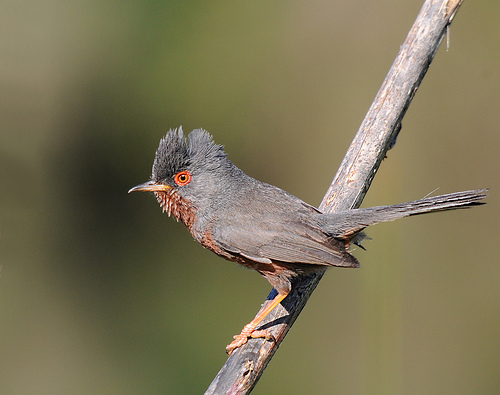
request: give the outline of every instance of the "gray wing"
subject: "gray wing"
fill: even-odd
[[[341,241],[325,235],[310,219],[315,213],[304,214],[304,206],[298,214],[299,218],[291,219],[289,214],[278,210],[264,210],[258,213],[248,212],[244,209],[236,210],[226,217],[231,219],[220,222],[212,230],[215,241],[225,250],[260,263],[271,263],[271,261],[333,266],[355,267],[359,266],[357,260],[346,251],[345,244]]]

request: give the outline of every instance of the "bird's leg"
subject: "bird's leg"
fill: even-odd
[[[268,306],[263,310],[248,324],[243,328],[240,334],[234,336],[234,341],[226,347],[226,351],[229,356],[236,348],[241,346],[247,342],[248,338],[266,338],[266,340],[270,340],[274,339],[272,335],[266,330],[255,330],[256,328],[267,315],[287,296],[289,292],[284,293],[278,293]]]

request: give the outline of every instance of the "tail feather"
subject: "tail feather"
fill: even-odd
[[[467,208],[478,205],[485,204],[481,200],[487,196],[487,189],[480,189],[454,193],[426,198],[410,202],[387,206],[381,206],[366,208],[341,211],[329,214],[325,214],[321,216],[320,225],[323,231],[327,234],[340,239],[352,240],[356,234],[368,226],[383,222],[392,221],[404,217],[432,212]]]

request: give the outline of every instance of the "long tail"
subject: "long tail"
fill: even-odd
[[[481,200],[487,196],[487,189],[481,189],[454,193],[426,198],[410,202],[387,206],[380,206],[367,208],[348,210],[329,214],[325,214],[321,220],[321,226],[323,231],[331,236],[343,239],[351,239],[359,232],[368,226],[382,222],[386,222],[409,216],[422,214],[431,212],[467,208],[478,205],[485,204]]]

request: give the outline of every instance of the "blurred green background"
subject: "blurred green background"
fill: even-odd
[[[182,125],[185,131],[203,127],[225,146],[231,160],[252,176],[280,187],[317,206],[419,11],[423,1],[255,1],[251,2],[155,1],[9,1],[2,3],[0,46],[0,155],[2,188],[0,194],[0,394],[202,394],[226,359],[224,347],[253,316],[271,288],[259,275],[215,256],[195,243],[185,228],[162,213],[153,196],[145,194],[126,195],[129,188],[148,179],[157,143],[167,130]],[[371,228],[367,252],[356,251],[361,270],[330,269],[256,388],[254,394],[497,394],[500,387],[500,348],[499,179],[500,5],[499,1],[465,2],[451,27],[449,51],[442,45],[408,112],[396,147],[387,156],[364,202],[364,206],[396,203],[417,199],[439,188],[437,194],[482,187],[492,188],[486,207],[413,218]]]

